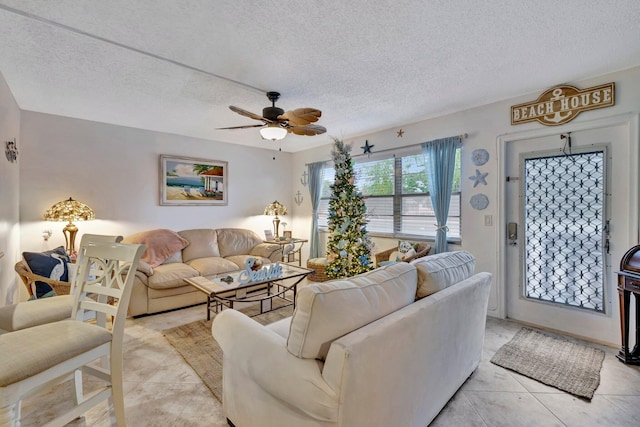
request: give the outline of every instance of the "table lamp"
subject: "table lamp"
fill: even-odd
[[[67,200],[61,201],[55,204],[45,212],[44,219],[48,221],[68,221],[68,224],[64,227],[63,232],[65,237],[67,253],[71,256],[75,255],[75,239],[78,229],[72,221],[91,220],[95,220],[95,213],[90,207],[83,203],[73,200],[71,197]]]
[[[276,200],[265,207],[264,215],[276,215],[273,221],[274,229],[274,239],[279,239],[279,233],[278,231],[280,220],[277,215],[287,215],[287,208]]]

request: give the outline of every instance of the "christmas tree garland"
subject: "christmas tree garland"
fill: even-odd
[[[373,244],[368,235],[366,227],[366,208],[362,194],[356,189],[352,161],[350,156],[351,146],[344,144],[341,140],[334,138],[335,143],[331,153],[333,159],[335,171],[335,180],[331,187],[331,196],[329,202],[328,227],[330,234],[327,245],[327,260],[326,275],[330,278],[340,278],[353,276],[370,270],[374,267],[371,262],[371,249]]]

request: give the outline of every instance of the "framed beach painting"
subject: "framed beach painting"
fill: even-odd
[[[228,205],[228,180],[227,176],[229,164],[225,161],[211,160],[165,155],[160,155],[160,205]]]

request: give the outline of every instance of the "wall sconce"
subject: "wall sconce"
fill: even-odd
[[[13,141],[6,141],[5,146],[5,154],[8,161],[12,163],[16,162],[18,157],[19,152],[18,154],[17,144],[15,139],[14,137]]]

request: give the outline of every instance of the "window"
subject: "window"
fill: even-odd
[[[354,158],[355,184],[365,197],[365,203],[367,207],[368,231],[374,235],[401,237],[436,237],[436,220],[429,194],[429,188],[426,176],[425,161],[422,154],[408,154],[398,157],[390,156],[376,159],[364,158]],[[457,239],[461,238],[460,221],[460,148],[456,153],[456,166],[454,174],[454,183],[447,224],[449,238]],[[328,225],[328,206],[331,193],[330,185],[334,182],[335,172],[331,166],[323,169],[323,181],[319,213],[319,228],[326,230]]]

